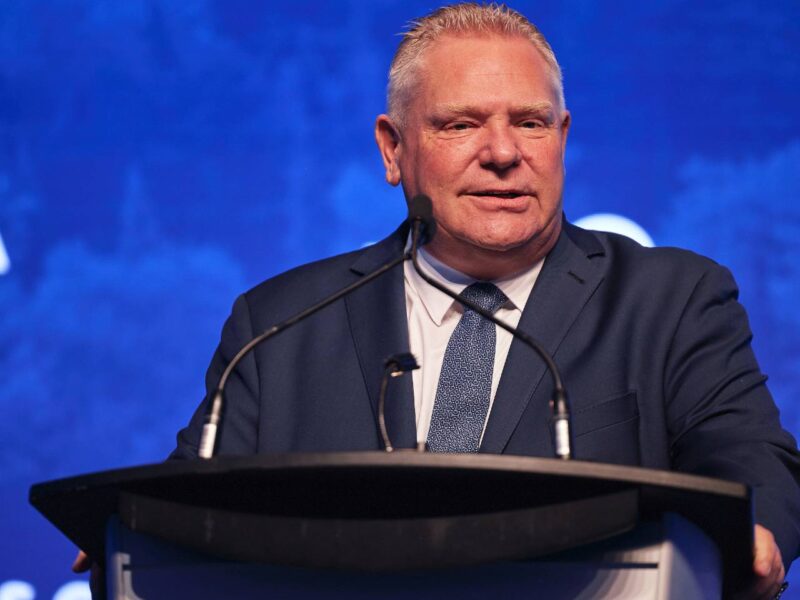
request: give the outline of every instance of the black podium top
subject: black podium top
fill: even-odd
[[[632,529],[638,522],[670,511],[682,515],[703,529],[721,549],[726,587],[750,573],[753,531],[749,489],[741,484],[679,473],[597,463],[485,454],[452,455],[405,451],[390,453],[383,452],[287,454],[216,458],[208,461],[174,462],[102,472],[33,485],[29,501],[81,549],[102,562],[105,552],[105,524],[116,513],[129,528],[200,551],[226,558],[313,567],[382,570],[446,567],[540,556],[590,543]]]

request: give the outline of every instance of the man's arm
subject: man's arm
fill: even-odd
[[[238,364],[227,383],[225,397],[236,399],[226,405],[224,412],[224,420],[221,425],[217,449],[223,453],[246,455],[256,453],[259,406],[259,374],[252,352]],[[187,427],[178,432],[176,449],[170,455],[170,459],[197,459],[199,442],[209,399],[216,388],[224,369],[239,350],[256,335],[252,328],[250,311],[246,296],[242,294],[234,304],[232,313],[223,327],[220,344],[215,352],[206,375],[206,397],[194,413]]]
[[[672,442],[671,453],[673,469],[739,481],[752,486],[756,523],[754,572],[760,577],[757,586],[768,593],[782,582],[784,563],[787,567],[797,554],[800,544],[800,463],[795,440],[781,426],[778,412],[750,346],[752,336],[744,309],[738,301],[738,290],[729,272],[722,267],[709,263],[709,267],[697,283],[686,305],[672,340],[665,379],[665,397],[670,399],[666,408]]]

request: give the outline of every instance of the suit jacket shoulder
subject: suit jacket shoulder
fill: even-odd
[[[402,226],[387,238],[371,246],[298,266],[275,276],[257,285],[244,293],[241,300],[250,308],[256,328],[261,330],[291,316],[300,310],[332,294],[350,283],[358,280],[361,276],[398,256],[402,252],[407,230],[406,226]]]

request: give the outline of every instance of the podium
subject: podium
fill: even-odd
[[[207,461],[176,462],[103,472],[38,484],[30,489],[30,502],[78,546],[105,562],[111,598],[191,597],[370,598],[476,597],[529,598],[719,598],[744,585],[751,569],[752,521],[749,489],[741,484],[672,472],[588,462],[483,454],[457,455],[401,452],[290,454],[218,458]]]

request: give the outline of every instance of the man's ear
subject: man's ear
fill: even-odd
[[[397,186],[401,180],[401,175],[399,163],[400,146],[401,141],[399,129],[388,115],[382,114],[377,117],[375,127],[375,136],[386,171],[386,181],[393,186]]]
[[[571,116],[570,111],[564,110],[561,126],[561,133],[562,157],[565,157],[566,149],[566,144],[569,131],[571,124]]]

